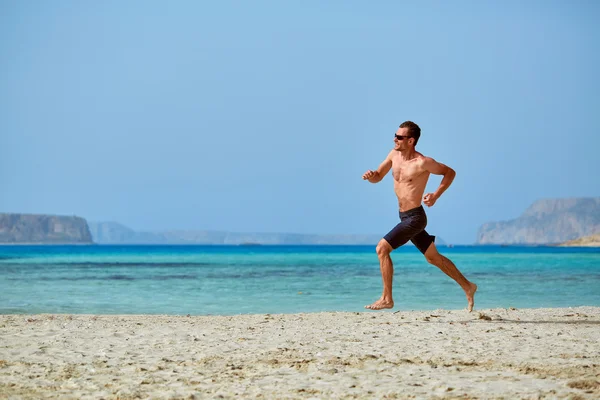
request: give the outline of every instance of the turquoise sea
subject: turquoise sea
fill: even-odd
[[[42,313],[115,314],[232,315],[246,313],[291,313],[329,311],[364,311],[363,306],[376,300],[381,294],[382,286],[375,246],[119,246],[96,245],[92,246],[0,246],[0,314]],[[439,247],[440,252],[453,260],[466,277],[480,286],[476,296],[476,308],[511,307],[523,308],[579,306],[583,305],[600,306],[600,249],[587,248],[466,246]],[[427,263],[415,247],[405,247],[393,252],[395,310],[463,309],[466,305],[464,294],[459,286],[435,267]]]

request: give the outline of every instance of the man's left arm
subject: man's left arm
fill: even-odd
[[[456,175],[455,171],[451,168],[443,164],[436,161],[432,158],[426,157],[424,162],[424,166],[425,170],[433,174],[438,175],[443,175],[443,178],[439,186],[435,192],[426,194],[423,199],[423,202],[429,207],[433,206],[439,197],[446,191],[453,181]]]

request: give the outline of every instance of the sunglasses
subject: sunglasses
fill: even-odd
[[[394,135],[397,140],[401,141],[405,139],[406,138],[410,138],[413,136],[405,136],[394,134],[396,135]]]

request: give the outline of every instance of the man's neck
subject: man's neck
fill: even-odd
[[[403,161],[407,161],[412,159],[416,157],[416,150],[413,148],[409,148],[411,149],[401,150],[400,149],[400,154],[401,158]]]

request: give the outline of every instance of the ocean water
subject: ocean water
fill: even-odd
[[[363,306],[378,299],[383,288],[374,246],[98,246],[0,246],[0,314],[42,313],[113,314],[228,315],[254,313],[290,313],[332,311],[364,311]],[[466,246],[440,247],[440,252],[450,258],[467,278],[479,285],[475,308],[600,306],[600,249],[584,248]],[[458,285],[434,266],[429,265],[415,247],[403,247],[393,253],[395,310],[463,309],[466,305],[464,293]]]

